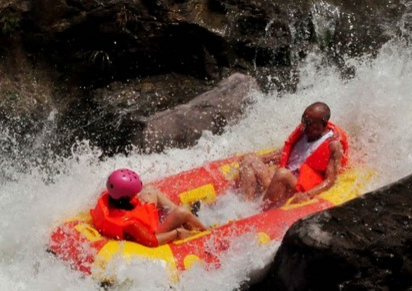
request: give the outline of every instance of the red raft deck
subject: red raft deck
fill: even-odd
[[[133,242],[109,239],[100,235],[93,225],[89,213],[82,213],[75,217],[65,221],[52,231],[50,238],[49,250],[59,258],[70,263],[71,267],[82,272],[86,275],[92,275],[97,281],[116,281],[116,275],[111,273],[108,269],[108,265],[116,258],[122,257],[126,259],[139,258],[164,261],[171,274],[176,274],[180,271],[190,268],[194,262],[200,261],[207,265],[219,266],[219,260],[216,254],[230,248],[232,239],[245,233],[254,232],[258,243],[262,244],[272,241],[280,241],[288,228],[296,221],[305,216],[340,204],[356,197],[360,194],[364,185],[371,175],[371,171],[363,170],[349,169],[340,176],[338,181],[334,187],[328,191],[307,202],[285,206],[225,224],[204,232],[199,233],[187,239],[174,242],[154,248],[149,248]],[[163,179],[153,183],[169,196],[172,201],[178,204],[190,205],[200,200],[206,203],[211,203],[235,184],[238,176],[238,155],[227,159],[207,163],[202,167],[183,172]]]

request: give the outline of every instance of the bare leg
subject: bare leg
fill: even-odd
[[[257,181],[254,170],[251,165],[246,163],[242,165],[241,164],[240,173],[240,188],[242,189],[246,199],[250,201],[251,199],[252,201],[255,196],[255,194],[257,185]]]
[[[247,154],[241,158],[240,165],[240,187],[244,192],[247,200],[253,200],[256,195],[256,190],[260,185],[264,190],[269,186],[271,179],[271,172],[258,155],[254,154]]]
[[[286,201],[288,199],[296,192],[295,187],[297,182],[297,178],[290,171],[285,168],[278,168],[275,173],[269,186],[268,187],[266,192],[264,196],[264,200],[267,204],[266,209],[271,208],[276,208],[282,206]]]
[[[199,219],[188,210],[185,208],[180,206],[177,207],[167,215],[164,221],[160,224],[159,228],[158,233],[168,232],[169,231],[183,226],[187,226],[192,230],[200,230],[202,231],[207,229],[207,227],[201,223]]]

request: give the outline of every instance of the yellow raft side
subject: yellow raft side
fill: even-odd
[[[109,266],[110,262],[116,258],[120,258],[130,260],[134,258],[145,259],[152,261],[155,260],[161,260],[166,263],[166,266],[172,277],[177,276],[177,270],[175,260],[173,253],[168,245],[163,245],[153,248],[148,247],[135,243],[127,241],[122,241],[110,240],[98,253],[92,267],[94,278],[100,281],[110,282],[115,281],[115,274],[111,274]]]
[[[319,198],[331,202],[334,206],[339,205],[360,196],[365,188],[367,183],[369,183],[375,174],[375,171],[369,169],[353,168],[349,168],[339,175],[335,184],[335,185],[328,190],[318,195],[312,200],[300,203],[291,203],[293,198],[289,199],[285,205],[280,208],[285,209],[291,209],[299,207],[317,202]]]
[[[206,184],[206,185],[184,192],[179,195],[180,199],[182,205],[188,205],[192,203],[200,200],[205,202],[207,203],[211,203],[216,200],[216,192],[214,188],[213,184]]]
[[[336,184],[332,188],[317,196],[321,198],[329,201],[335,205],[339,205],[348,201],[356,198],[360,196],[365,188],[367,182],[369,183],[376,171],[364,169],[349,169],[340,175],[339,174]]]

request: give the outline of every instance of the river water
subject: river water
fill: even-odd
[[[50,162],[49,167],[55,170],[52,183],[46,173],[37,168],[33,168],[23,173],[14,170],[12,163],[7,163],[7,156],[0,157],[5,172],[9,173],[8,178],[1,181],[0,198],[0,290],[77,290],[99,290],[99,285],[90,278],[85,278],[62,262],[45,252],[45,246],[52,228],[58,220],[91,208],[104,185],[106,176],[114,169],[121,167],[131,168],[140,173],[145,182],[201,165],[206,161],[222,158],[234,154],[280,145],[287,135],[298,123],[305,107],[315,101],[325,101],[332,109],[332,120],[347,130],[351,139],[351,154],[354,159],[377,171],[376,179],[367,185],[366,191],[375,189],[404,177],[412,172],[412,52],[406,43],[393,42],[384,46],[376,59],[346,60],[356,68],[356,77],[350,80],[342,80],[335,68],[326,66],[319,55],[310,55],[300,69],[301,79],[296,93],[279,96],[271,94],[252,93],[255,101],[240,122],[227,128],[222,136],[214,136],[206,131],[196,147],[182,150],[173,149],[161,154],[118,156],[99,162],[99,151],[90,147],[86,141],[74,147],[72,158]],[[253,271],[263,268],[276,251],[277,245],[255,246],[247,236],[239,240],[224,258],[222,269],[207,272],[198,266],[182,274],[180,282],[171,284],[172,290],[231,290],[239,288],[256,275]],[[169,281],[162,268],[158,265],[145,262],[136,262],[130,266],[119,265],[119,283],[110,290],[169,290]],[[228,219],[253,213],[256,205],[249,205],[234,197],[228,201],[220,201],[214,210],[220,218]],[[202,214],[204,219],[214,215],[206,210]],[[2,128],[2,133],[7,134],[7,130]],[[12,141],[14,136],[5,136]]]

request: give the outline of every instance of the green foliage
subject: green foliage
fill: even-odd
[[[20,18],[14,15],[9,15],[7,16],[3,16],[0,20],[1,29],[2,33],[9,36],[13,34],[20,29]]]

